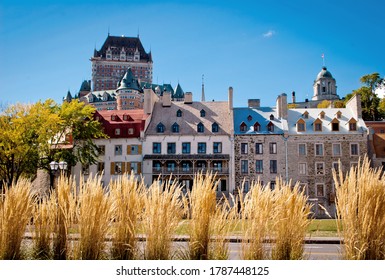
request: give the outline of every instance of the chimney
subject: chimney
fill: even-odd
[[[162,99],[163,103],[163,107],[170,107],[171,105],[171,92],[166,91],[163,93],[163,97]]]
[[[292,103],[295,104],[296,100],[295,95],[295,91],[293,91],[292,94]]]
[[[233,88],[231,87],[229,87],[228,92],[228,100],[229,110],[230,112],[233,108]]]
[[[287,119],[287,95],[284,93],[280,95],[277,98],[276,102],[276,106],[278,118],[283,119]]]
[[[248,107],[251,108],[259,108],[260,106],[260,99],[248,99]]]
[[[187,104],[191,104],[193,103],[192,98],[192,92],[186,92],[184,96],[184,103]]]
[[[346,104],[346,108],[352,109],[351,110],[353,114],[354,114],[357,119],[360,118],[362,118],[362,112],[361,99],[361,95],[359,94],[355,94]]]
[[[151,114],[152,112],[152,102],[151,98],[152,94],[151,93],[152,89],[149,89],[145,88],[144,91],[144,102],[143,107],[145,115],[146,114]]]

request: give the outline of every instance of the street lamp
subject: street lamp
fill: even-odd
[[[62,171],[66,171],[68,166],[67,162],[63,161],[60,161],[59,163],[55,161],[53,161],[49,164],[50,166],[50,188],[53,189],[55,173],[56,173],[59,168]]]

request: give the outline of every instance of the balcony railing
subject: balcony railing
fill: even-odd
[[[162,174],[187,175],[192,175],[196,173],[203,172],[201,173],[211,172],[215,174],[216,173],[219,175],[224,175],[229,174],[229,168],[191,168],[184,168],[180,167],[170,168],[164,167],[156,168],[156,167],[152,169],[153,174]]]

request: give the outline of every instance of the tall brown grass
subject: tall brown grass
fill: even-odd
[[[240,208],[240,212],[239,217],[241,222],[242,236],[241,254],[243,259],[248,260],[259,260],[268,258],[268,253],[264,246],[264,242],[270,233],[270,227],[272,219],[273,209],[273,199],[272,192],[269,187],[265,187],[260,184],[260,182],[256,182],[252,184],[249,193],[244,194],[243,188],[239,190]]]
[[[162,184],[156,180],[149,188],[146,194],[145,198],[143,220],[143,227],[146,234],[146,243],[145,247],[144,258],[150,260],[167,260],[173,258],[172,245],[172,238],[178,225],[184,214],[185,198],[183,194],[181,186],[174,183],[167,182]]]
[[[48,196],[42,197],[38,202],[34,204],[33,211],[33,228],[34,232],[33,247],[33,257],[36,259],[52,259],[52,250],[51,246],[52,244],[51,235],[54,231],[56,224],[56,216],[57,206],[55,197],[51,194]]]
[[[277,183],[275,188],[272,193],[273,195],[273,208],[271,220],[272,222],[272,232],[274,236],[275,242],[272,248],[272,259],[277,260],[290,260],[303,259],[304,246],[303,241],[310,223],[309,217],[311,212],[311,206],[307,202],[307,198],[300,189],[298,181],[293,188],[291,186],[291,182],[283,182],[282,178],[277,178]]]
[[[338,230],[344,229],[339,233],[343,236],[344,244],[344,258],[354,260],[381,260],[385,259],[385,177],[381,169],[371,169],[369,160],[366,156],[355,168],[353,165],[344,178],[342,173],[333,173],[336,190],[337,201],[336,203]]]
[[[80,235],[79,240],[74,249],[74,259],[93,260],[97,260],[106,258],[105,244],[105,239],[112,225],[113,216],[114,210],[111,197],[105,193],[101,183],[101,177],[97,176],[94,177],[90,175],[85,182],[82,178],[80,181],[78,201],[76,212],[76,218]]]
[[[51,194],[51,199],[56,206],[51,213],[50,219],[54,220],[53,235],[53,258],[59,260],[64,260],[69,258],[70,250],[68,240],[68,236],[70,227],[75,223],[76,195],[76,182],[74,177],[67,177],[62,174],[58,179],[57,187]]]
[[[188,197],[189,201],[190,223],[190,234],[189,251],[190,259],[195,260],[203,260],[209,258],[209,245],[211,236],[210,233],[210,222],[212,222],[213,214],[216,208],[216,189],[218,185],[218,181],[215,180],[215,176],[208,173],[204,175],[201,173],[194,175],[194,181],[192,189]]]
[[[32,211],[33,203],[32,196],[30,192],[31,188],[31,183],[26,179],[20,179],[16,184],[12,184],[12,186],[5,186],[5,191],[4,195],[0,200],[0,259],[22,259],[21,244],[27,226],[32,216]]]
[[[132,173],[131,176],[121,176],[110,184],[110,190],[111,198],[113,202],[115,211],[114,216],[114,221],[112,229],[112,240],[111,257],[115,259],[132,260],[138,257],[137,254],[137,241],[136,236],[138,232],[139,225],[139,221],[143,212],[145,195],[145,187],[143,181],[138,181]]]

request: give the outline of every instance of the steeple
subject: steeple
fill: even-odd
[[[204,74],[202,74],[202,94],[201,101],[204,102],[205,102],[205,98],[204,87]]]
[[[68,90],[67,94],[65,98],[63,98],[63,102],[68,102],[69,104],[72,100],[72,96],[69,90]]]

